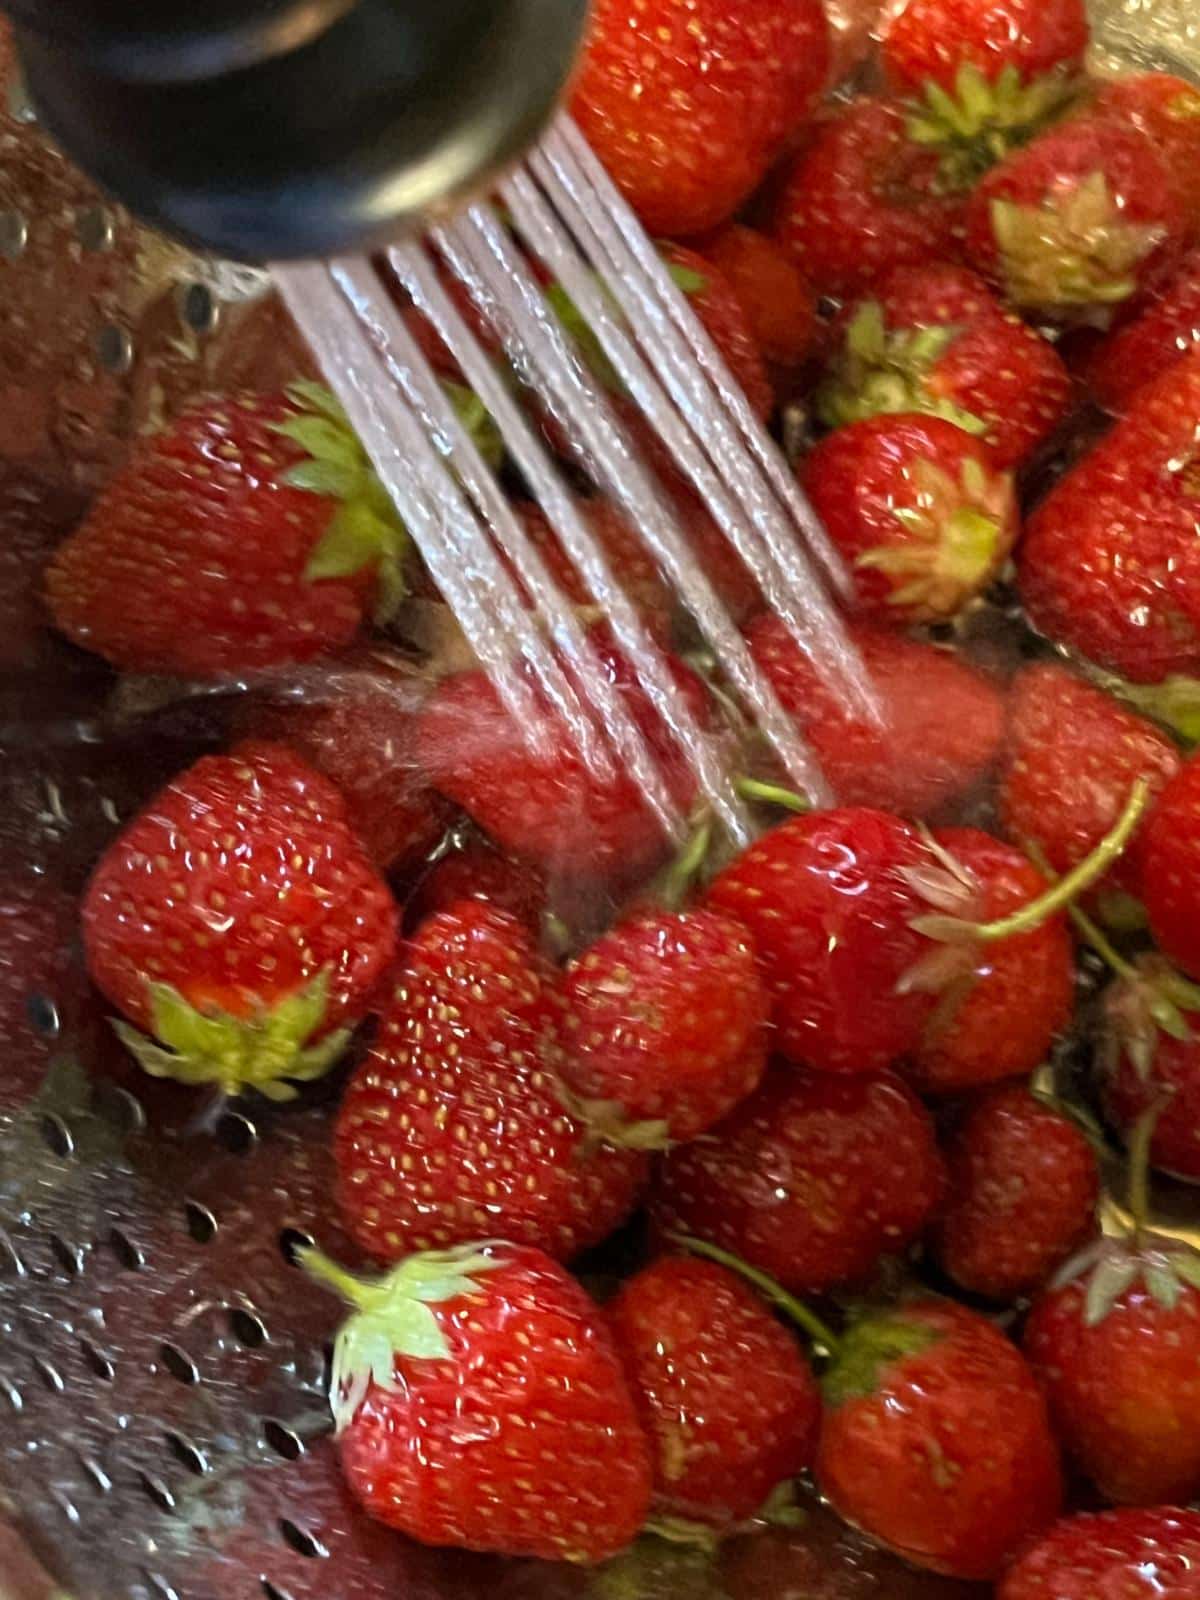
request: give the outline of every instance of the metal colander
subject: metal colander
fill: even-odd
[[[604,1590],[606,1581],[571,1571],[491,1562],[418,1549],[353,1512],[339,1480],[325,1396],[327,1351],[338,1309],[291,1264],[294,1246],[313,1235],[334,1254],[352,1255],[331,1214],[328,1106],[339,1084],[323,1084],[285,1113],[226,1113],[215,1128],[195,1127],[192,1095],[139,1077],[114,1044],[76,965],[49,953],[46,991],[28,994],[28,1018],[7,1035],[0,1088],[0,1596],[36,1600],[66,1593],[80,1600],[470,1600],[470,1596],[548,1598]],[[263,275],[196,257],[146,232],[75,172],[44,140],[22,94],[0,33],[0,588],[29,552],[6,553],[16,528],[49,546],[134,439],[199,391],[287,381],[309,361]],[[69,906],[102,844],[155,785],[221,736],[220,704],[113,704],[100,669],[49,639],[11,669],[0,637],[0,861],[34,872],[40,900]],[[1200,24],[1189,0],[1100,5],[1103,48],[1124,61],[1200,72]],[[830,1595],[968,1594],[965,1587],[900,1576],[836,1531],[825,1539],[852,1578]],[[776,1596],[820,1593],[779,1547],[771,1549]],[[651,1574],[638,1593],[701,1594],[686,1565],[675,1575]],[[58,918],[55,937],[69,944],[69,917]]]

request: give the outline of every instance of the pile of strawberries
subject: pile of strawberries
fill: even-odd
[[[848,93],[830,97],[832,34],[819,0],[599,0],[573,107],[761,415],[786,422],[797,471],[854,579],[848,626],[877,692],[882,722],[821,679],[687,488],[663,468],[701,561],[839,798],[812,810],[735,720],[636,527],[583,489],[579,500],[702,722],[725,734],[762,832],[738,853],[697,805],[689,769],[537,507],[517,502],[531,538],[588,623],[597,660],[651,744],[695,836],[677,858],[633,777],[590,767],[563,726],[531,742],[463,644],[338,405],[316,384],[205,401],[141,444],[47,564],[43,595],[58,633],[126,675],[247,682],[225,740],[149,801],[96,864],[80,912],[89,972],[142,1068],[217,1096],[293,1101],[313,1079],[340,1072],[334,1205],[362,1257],[350,1267],[309,1250],[302,1264],[349,1302],[330,1392],[346,1477],[368,1513],[425,1543],[592,1564],[615,1556],[644,1531],[701,1545],[795,1513],[794,1482],[922,1573],[994,1585],[1000,1600],[1200,1600],[1200,1345],[1200,1253],[1151,1225],[1150,1171],[1200,1183],[1200,755],[1200,284],[1200,91],[1171,76],[1089,77],[1083,0],[915,0],[889,9]],[[0,1003],[17,1027],[22,976],[41,969],[24,887],[0,911],[25,932],[0,951]],[[482,447],[500,451],[491,422],[413,306],[404,309]],[[568,1267],[611,1239],[599,1304]],[[636,433],[630,400],[586,333],[579,345]],[[1128,1208],[1101,1199],[1101,1165],[1127,1154]],[[573,306],[548,284],[549,304],[578,333]]]

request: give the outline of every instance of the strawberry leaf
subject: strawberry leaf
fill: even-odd
[[[342,506],[332,519],[324,535],[312,553],[305,571],[305,578],[310,581],[351,576],[380,561],[393,538],[393,528],[363,502],[358,501]]]
[[[842,1339],[836,1361],[822,1379],[822,1388],[827,1405],[835,1407],[876,1393],[888,1368],[910,1356],[920,1354],[938,1342],[940,1335],[931,1327],[909,1319],[900,1313],[869,1318],[850,1328]]]
[[[351,468],[360,467],[364,458],[361,447],[352,431],[323,417],[307,415],[294,418],[284,423],[273,425],[273,430],[302,448],[315,460]]]
[[[679,263],[668,263],[668,272],[674,283],[684,294],[691,296],[705,293],[709,286],[709,278],[694,269]]]
[[[1087,1326],[1092,1327],[1104,1321],[1116,1303],[1137,1278],[1139,1268],[1137,1260],[1128,1254],[1109,1255],[1099,1262],[1089,1280],[1085,1297],[1084,1318]]]

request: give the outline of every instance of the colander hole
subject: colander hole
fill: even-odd
[[[80,1277],[84,1268],[84,1252],[82,1248],[69,1242],[56,1234],[51,1234],[50,1239],[51,1250],[65,1273],[71,1278]]]
[[[289,1592],[278,1587],[268,1579],[262,1577],[260,1580],[263,1592],[267,1600],[294,1600]]]
[[[248,1349],[259,1349],[268,1341],[268,1332],[264,1323],[255,1315],[241,1308],[235,1308],[230,1313],[229,1323],[232,1334],[238,1343]]]
[[[7,208],[0,211],[0,255],[10,261],[18,259],[24,251],[28,241],[28,225],[24,216],[18,210]]]
[[[169,1581],[160,1574],[153,1573],[146,1569],[142,1569],[141,1574],[142,1579],[160,1600],[180,1600],[179,1593]]]
[[[111,1492],[113,1486],[112,1481],[100,1465],[92,1459],[87,1457],[80,1457],[83,1467],[100,1493],[107,1494]]]
[[[128,1135],[144,1132],[146,1125],[146,1115],[141,1103],[128,1090],[109,1084],[102,1084],[97,1087],[95,1105],[98,1112],[116,1125],[124,1133]]]
[[[145,1265],[145,1256],[138,1246],[119,1228],[113,1228],[108,1238],[114,1254],[122,1266],[128,1271],[141,1271]]]
[[[254,1146],[257,1141],[257,1129],[248,1119],[239,1113],[227,1112],[221,1118],[216,1129],[216,1136],[220,1144],[231,1153],[239,1155],[248,1153]]]
[[[267,1419],[264,1424],[264,1436],[269,1447],[279,1456],[288,1461],[296,1461],[304,1454],[305,1448],[304,1442],[295,1432],[273,1419]]]
[[[105,251],[111,249],[114,241],[114,225],[110,214],[103,206],[92,206],[83,209],[77,213],[75,221],[76,236],[85,249],[93,251]]]
[[[167,1433],[166,1443],[178,1461],[191,1473],[196,1476],[205,1476],[209,1469],[208,1460],[198,1447],[178,1433]]]
[[[0,1229],[0,1275],[9,1276],[23,1276],[25,1272],[25,1266],[10,1238],[4,1231]]]
[[[61,1159],[70,1158],[74,1151],[74,1141],[69,1129],[61,1118],[53,1114],[44,1114],[40,1120],[40,1130],[43,1141],[48,1149]]]
[[[173,1344],[165,1343],[160,1346],[159,1354],[163,1365],[170,1375],[180,1382],[189,1385],[194,1385],[200,1382],[199,1371],[192,1359],[183,1351]]]
[[[26,1003],[26,1013],[30,1022],[37,1032],[47,1038],[57,1038],[61,1029],[61,1021],[55,1002],[47,995],[38,991],[28,997]]]
[[[186,326],[195,332],[203,334],[211,333],[216,327],[219,317],[219,307],[209,287],[202,282],[194,282],[183,287],[180,292],[179,305],[181,317]]]
[[[95,348],[98,361],[109,372],[118,375],[126,373],[131,369],[134,359],[134,349],[133,342],[128,332],[115,324],[106,324],[99,331],[96,337]]]
[[[7,1376],[0,1375],[0,1391],[13,1411],[20,1412],[23,1408],[24,1402],[23,1397],[19,1389]]]
[[[79,1341],[80,1351],[91,1370],[102,1381],[111,1382],[115,1375],[115,1367],[111,1359],[88,1339],[84,1338]]]
[[[283,1538],[292,1549],[302,1556],[313,1559],[327,1559],[330,1551],[309,1532],[301,1528],[289,1519],[284,1518],[279,1521],[279,1530]]]
[[[185,1207],[187,1226],[193,1240],[202,1245],[210,1243],[218,1231],[218,1223],[212,1212],[206,1207],[190,1200]]]
[[[61,1394],[65,1392],[66,1386],[61,1375],[51,1363],[41,1356],[35,1356],[33,1364],[46,1389],[50,1392],[56,1394]]]
[[[311,1236],[298,1229],[289,1227],[282,1230],[279,1236],[279,1246],[284,1259],[291,1266],[299,1266],[299,1254],[302,1250],[314,1248],[315,1242]]]
[[[139,1482],[142,1489],[149,1499],[161,1510],[168,1512],[174,1511],[176,1506],[175,1497],[168,1486],[160,1479],[146,1473],[139,1473]]]

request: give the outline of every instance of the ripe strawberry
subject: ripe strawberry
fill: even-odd
[[[770,1074],[759,1091],[705,1138],[671,1151],[663,1160],[650,1207],[660,1232],[693,1234],[763,1270],[795,1293],[817,1292],[866,1279],[883,1255],[903,1251],[918,1235],[940,1199],[944,1175],[929,1116],[911,1091],[892,1074],[840,1076],[780,1069]]]
[[[1197,1600],[1200,1595],[1200,1513],[1170,1506],[1075,1515],[1058,1523],[1012,1566],[998,1587],[998,1600]]]
[[[330,1390],[342,1466],[351,1489],[371,1516],[424,1543],[556,1560],[599,1561],[630,1544],[645,1518],[652,1482],[648,1450],[612,1339],[599,1311],[564,1270],[538,1250],[513,1244],[486,1244],[412,1256],[380,1282],[361,1282],[309,1250],[306,1269],[342,1294],[354,1309],[337,1339]]]
[[[609,501],[600,498],[579,501],[577,508],[646,625],[660,638],[669,634],[674,603],[672,592],[644,540],[621,511]],[[553,578],[568,599],[580,608],[597,607],[587,582],[563,548],[560,538],[542,509],[530,501],[515,508],[525,531]]]
[[[1200,1489],[1200,1256],[1175,1240],[1155,1236],[1140,1226],[1127,1238],[1106,1239],[1082,1254],[1036,1302],[1025,1330],[1024,1348],[1045,1390],[1056,1430],[1067,1451],[1109,1502],[1139,1504],[1187,1500]]]
[[[950,1576],[981,1580],[997,1578],[1006,1560],[1060,1513],[1062,1490],[1058,1454],[1032,1374],[1013,1345],[982,1316],[949,1302],[928,1300],[905,1304],[863,1319],[849,1330],[823,1383],[826,1405],[816,1469],[820,1489],[840,1514],[915,1565]]]
[[[1071,397],[1070,377],[1054,346],[998,302],[982,278],[954,265],[901,268],[881,282],[873,295],[849,309],[842,321],[842,346],[819,397],[823,420],[835,427],[883,413],[918,412],[940,416],[984,440],[999,468],[1016,467],[1037,449],[1065,420]]]
[[[1130,1141],[1138,1122],[1154,1109],[1158,1112],[1150,1142],[1151,1166],[1191,1182],[1200,1182],[1200,1046],[1196,1039],[1200,1020],[1200,991],[1160,959],[1149,955],[1111,983],[1104,997],[1104,1030],[1099,1057],[1104,1104],[1110,1122]]]
[[[442,683],[423,711],[418,732],[418,754],[436,787],[462,807],[506,851],[563,876],[595,878],[635,875],[653,866],[666,850],[666,839],[640,787],[624,770],[607,779],[587,767],[570,733],[547,708],[548,729],[544,751],[530,750],[483,671],[463,673]],[[602,668],[660,758],[682,811],[688,811],[695,787],[678,749],[625,661],[602,631],[594,637]],[[704,716],[703,692],[698,679],[680,663],[668,658],[669,669],[698,716]]]
[[[1129,413],[1047,497],[1027,525],[1018,556],[1021,593],[1031,621],[1042,632],[1134,682],[1157,683],[1170,674],[1200,672],[1200,565],[1195,536],[1200,480],[1195,431],[1200,414],[1200,356],[1185,359],[1140,393]]]
[[[766,1067],[769,999],[757,969],[754,950],[742,925],[714,911],[699,909],[680,912],[645,912],[617,926],[572,963],[564,978],[563,1079],[590,1110],[589,1121],[614,1120],[627,1136],[658,1142],[691,1140],[706,1131],[756,1088]]]
[[[345,798],[351,821],[369,852],[382,869],[414,869],[443,834],[451,812],[417,764],[415,746],[416,715],[427,690],[404,661],[381,650],[360,652],[303,683],[304,698],[254,700],[240,710],[238,721],[242,735],[286,743],[334,782]]]
[[[530,934],[515,918],[482,902],[465,901],[425,922],[407,946],[393,1002],[384,1015],[372,1053],[351,1081],[341,1106],[335,1137],[339,1205],[346,1226],[360,1247],[377,1260],[397,1260],[411,1250],[448,1247],[482,1236],[500,1236],[535,1245],[564,1260],[610,1235],[632,1211],[646,1171],[645,1157],[607,1147],[587,1148],[583,1129],[565,1110],[556,1087],[558,1007],[551,976],[537,954]]]
[[[909,925],[922,905],[905,874],[929,861],[917,832],[898,817],[864,808],[843,808],[793,818],[762,837],[713,880],[707,903],[745,925],[754,943],[771,996],[776,1049],[792,1062],[832,1073],[869,1073],[889,1065],[914,1047],[933,1004],[925,994],[900,991],[900,981],[926,950],[926,941]]]
[[[1018,537],[1019,516],[1013,479],[998,470],[987,446],[947,420],[913,413],[875,416],[843,426],[818,444],[803,465],[803,482],[832,540],[854,573],[857,608],[863,616],[898,626],[946,620],[956,615],[998,575]]]
[[[803,122],[825,87],[830,63],[829,29],[819,0],[794,0],[784,8],[769,0],[748,0],[733,10],[719,0],[694,0],[683,17],[669,0],[601,0],[593,9],[592,32],[573,91],[572,109],[581,128],[649,230],[660,235],[691,235],[725,222],[757,186],[790,129]]]
[[[982,673],[947,650],[870,625],[852,623],[848,631],[861,656],[880,703],[882,727],[851,709],[842,696],[824,681],[779,619],[767,614],[746,630],[750,649],[821,764],[841,801],[921,816],[967,794],[989,773],[1002,747],[1005,707],[1002,695]]]
[[[484,839],[473,834],[435,862],[416,885],[406,907],[407,920],[414,929],[435,914],[448,910],[460,900],[479,899],[513,915],[536,936],[547,904],[547,887],[541,876],[530,867],[502,855]]]
[[[1100,689],[1053,662],[1038,662],[1023,668],[1012,683],[1009,700],[1008,764],[999,790],[1001,814],[1006,832],[1020,844],[1035,846],[1055,874],[1062,875],[1083,860],[1114,825],[1135,782],[1142,777],[1156,796],[1180,768],[1179,751],[1155,726]],[[1144,823],[1104,882],[1136,894],[1139,887]]]
[[[1180,250],[1185,234],[1184,219],[1166,164],[1151,139],[1129,123],[1098,113],[1081,115],[1053,126],[991,170],[972,195],[966,214],[967,253],[973,264],[999,284],[1014,304],[1026,310],[1069,321],[1095,321],[1134,296]]]
[[[1085,374],[1093,392],[1102,405],[1115,414],[1125,414],[1140,390],[1186,356],[1200,350],[1200,250],[1193,250],[1183,261],[1175,275],[1156,293],[1142,312],[1110,334],[1089,358]],[[1196,165],[1200,171],[1200,154]]]
[[[344,645],[357,633],[377,588],[385,600],[401,590],[400,563],[407,540],[393,508],[332,397],[316,385],[300,382],[285,394],[206,400],[139,447],[103,490],[81,527],[61,548],[46,575],[47,600],[57,626],[76,643],[95,651],[124,670],[206,677],[306,660]]]
[[[774,398],[765,365],[765,353],[755,330],[750,306],[744,304],[735,286],[727,277],[719,262],[679,244],[669,243],[659,247],[675,281],[685,290],[690,305],[743,391],[753,411],[761,417],[767,417],[773,408]],[[810,0],[799,0],[799,10],[805,9]]]
[[[1094,1232],[1099,1183],[1096,1157],[1086,1137],[1070,1118],[1038,1100],[1023,1084],[1011,1084],[991,1091],[973,1107],[947,1147],[949,1193],[934,1227],[934,1252],[944,1271],[964,1290],[998,1300],[1010,1300],[1037,1287]]]
[[[800,367],[809,355],[817,334],[816,299],[801,273],[772,239],[749,227],[734,222],[696,242],[698,254],[719,270],[739,301],[765,359],[772,368],[786,373]]]
[[[1097,109],[1127,119],[1151,138],[1168,166],[1193,234],[1200,231],[1200,91],[1195,84],[1167,73],[1152,72],[1141,74],[1127,74],[1103,86],[1097,98]]]
[[[747,1520],[762,1509],[775,1488],[812,1465],[821,1405],[817,1383],[792,1337],[753,1291],[728,1269],[708,1261],[664,1257],[628,1280],[606,1311],[654,1455],[654,1510],[661,1515],[722,1529]]]
[[[1142,890],[1151,930],[1162,952],[1192,977],[1200,977],[1200,760],[1193,756],[1166,786],[1146,824],[1142,863]]]
[[[54,1016],[61,1018],[69,996],[71,947],[76,927],[76,907],[73,899],[42,876],[26,868],[6,865],[0,873],[0,1036],[5,1040],[5,1060],[0,1082],[0,1110],[14,1109],[34,1094],[45,1072],[50,1052],[49,1038],[34,1025],[29,1006],[39,996],[50,1004]]]
[[[1068,1026],[1074,1003],[1073,945],[1065,917],[1060,914],[996,942],[944,943],[907,977],[910,984],[923,974],[925,985],[938,995],[938,1003],[910,1060],[910,1078],[923,1093],[945,1093],[1030,1074],[1046,1057],[1057,1034]],[[1048,891],[1048,882],[1020,851],[975,828],[940,829],[933,837],[953,866],[924,868],[912,881],[932,906],[970,924],[989,924],[1009,917]]]
[[[931,83],[954,95],[964,68],[973,69],[974,79],[986,85],[997,85],[1014,73],[1018,85],[1032,85],[1045,75],[1062,69],[1079,70],[1089,41],[1088,17],[1083,0],[1003,0],[999,5],[986,0],[909,0],[887,24],[882,41],[883,66],[892,87],[899,92],[922,92]]]
[[[344,1049],[349,1031],[364,1015],[396,948],[397,908],[349,825],[343,800],[331,783],[285,747],[247,744],[235,755],[204,757],[167,787],[127,827],[99,861],[83,902],[83,932],[88,965],[94,981],[142,1034],[121,1024],[121,1037],[146,1071],[188,1083],[214,1083],[230,1095],[251,1087],[279,1101],[295,1094],[289,1082],[321,1076]]]
[[[940,189],[938,155],[910,139],[904,108],[889,101],[861,99],[831,114],[794,164],[781,192],[773,228],[774,236],[819,293],[844,296],[861,293],[894,268],[931,262],[952,255],[962,201]]]

